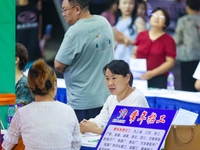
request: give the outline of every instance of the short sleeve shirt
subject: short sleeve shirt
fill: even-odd
[[[28,61],[34,61],[39,58],[41,58],[41,53],[39,45],[38,35],[39,25],[39,17],[40,13],[38,9],[35,7],[30,5],[26,5],[24,6],[17,6],[16,9],[16,42],[19,43],[23,44],[26,47],[28,51]]]
[[[30,103],[34,101],[35,101],[35,97],[34,96],[31,92],[28,84],[27,78],[24,74],[23,76],[17,83],[15,87],[16,100],[16,104],[23,104],[25,105]]]
[[[175,31],[175,33],[173,37],[177,46],[177,59],[183,62],[194,61],[199,61],[200,59],[200,14],[196,14],[190,15],[188,14],[178,19],[177,24]]]
[[[176,55],[176,46],[174,41],[172,37],[165,33],[160,37],[154,41],[151,40],[149,36],[149,31],[142,31],[138,36],[134,44],[138,46],[137,51],[137,58],[145,58],[147,61],[147,70],[152,70],[158,67],[163,63],[165,62],[165,58],[167,57],[171,57],[175,59]]]
[[[109,95],[109,92],[106,86],[103,71],[104,66],[114,59],[114,36],[112,28],[108,21],[102,16],[95,15],[89,19],[84,19],[78,20],[75,24],[70,27],[66,33],[62,43],[56,56],[56,60],[62,63],[67,65],[67,66],[64,72],[64,76],[67,90],[67,103],[75,109],[78,110],[90,109],[100,107],[105,103],[106,99]]]

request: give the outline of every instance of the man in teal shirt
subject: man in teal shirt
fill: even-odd
[[[63,41],[56,56],[54,64],[56,69],[64,74],[65,81],[67,90],[67,102],[75,111],[78,118],[79,122],[83,119],[87,119],[95,117],[100,111],[106,100],[109,95],[109,92],[105,84],[105,78],[103,74],[103,67],[112,60],[114,59],[114,36],[112,28],[107,20],[103,17],[96,15],[91,15],[88,8],[88,4],[87,0],[63,0],[62,6],[63,10],[62,14],[65,18],[66,22],[72,25],[65,34]]]

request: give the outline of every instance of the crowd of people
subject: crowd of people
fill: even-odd
[[[81,146],[81,133],[89,132],[98,134],[102,134],[116,105],[139,107],[149,108],[148,102],[142,93],[137,88],[132,86],[134,78],[129,68],[130,58],[146,59],[147,63],[147,72],[142,75],[141,79],[148,80],[148,87],[163,88],[167,88],[167,78],[169,69],[174,66],[176,59],[181,60],[181,68],[182,90],[195,91],[195,88],[200,91],[200,78],[193,79],[192,76],[200,60],[200,15],[199,13],[200,5],[198,0],[186,0],[186,8],[187,14],[178,20],[177,26],[173,37],[167,34],[164,29],[168,27],[170,23],[170,15],[168,11],[160,7],[154,8],[149,19],[147,15],[147,6],[146,1],[140,0],[111,0],[105,11],[101,15],[94,15],[90,13],[88,0],[63,0],[62,5],[62,15],[70,26],[63,39],[54,61],[54,65],[55,69],[63,74],[66,86],[67,96],[67,104],[61,103],[54,99],[57,91],[56,73],[54,71],[42,58],[42,52],[39,45],[40,37],[40,22],[40,1],[30,6],[29,0],[18,0],[17,15],[16,35],[15,76],[16,104],[21,104],[24,106],[17,110],[13,118],[7,134],[4,137],[4,141],[2,145],[3,150],[9,150],[22,139],[26,149],[31,150],[39,150],[48,149],[59,150],[78,150]],[[27,9],[32,14],[33,18],[27,22],[21,14],[26,13],[27,16]],[[26,66],[29,69],[27,78],[22,72]]]

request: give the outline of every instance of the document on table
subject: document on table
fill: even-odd
[[[83,146],[92,147],[96,147],[100,139],[101,135],[97,134],[92,134],[94,133],[85,132],[87,133],[81,134],[82,142],[81,146],[82,145]]]
[[[175,117],[175,118],[172,123],[172,124],[181,125],[194,125],[195,122],[198,116],[198,114],[187,110],[183,109],[180,108],[176,116]]]
[[[200,61],[193,75],[193,78],[198,79],[200,79]]]
[[[142,80],[140,79],[142,74],[146,73],[147,71],[146,59],[140,59],[130,58],[130,62],[129,63],[131,72],[132,72],[134,80],[133,81],[133,87],[136,87],[141,90],[145,90],[149,87],[148,86],[147,80]]]
[[[147,70],[146,59],[140,59],[130,58],[130,64],[129,62],[130,66],[130,69],[133,74],[134,78],[135,79],[141,80],[140,79],[141,75],[145,73],[146,73]]]

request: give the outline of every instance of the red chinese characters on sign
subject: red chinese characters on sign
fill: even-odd
[[[143,111],[139,118],[136,120],[140,122],[139,124],[141,125],[145,119],[148,125],[149,124],[159,123],[163,123],[167,122],[163,119],[166,118],[166,115],[162,115],[160,116],[160,120],[156,120],[157,116],[157,113],[152,112],[151,115],[147,116],[148,111],[147,113],[147,111]],[[130,124],[135,121],[137,116],[139,116],[139,110],[136,110],[133,112],[132,113],[129,117],[131,118],[129,120]]]
[[[141,116],[139,116],[141,117],[136,120],[139,121],[140,121],[140,126],[142,124],[143,120],[146,120],[146,117],[144,117],[148,114],[147,113],[146,111],[143,111]]]
[[[153,124],[156,120],[157,114],[153,112],[150,116],[148,116],[147,124]]]
[[[160,118],[160,120],[157,120],[156,123],[165,123],[164,117],[165,119],[166,116],[165,115],[161,115]]]
[[[130,131],[130,129],[123,128],[119,128],[115,127],[114,130],[114,131],[127,132],[129,133]]]
[[[139,112],[140,111],[136,110],[128,117],[130,117],[129,122],[130,120],[130,124],[135,121],[137,115],[138,117],[139,113]]]

